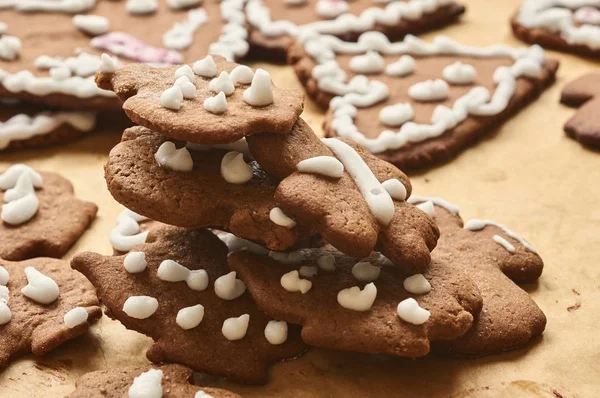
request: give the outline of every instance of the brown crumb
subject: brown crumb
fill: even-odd
[[[570,312],[578,310],[581,306],[581,303],[578,302],[573,305],[566,308]]]
[[[574,288],[573,287],[572,292],[578,296],[579,296],[582,294]]]
[[[554,389],[552,389],[552,391],[553,395],[557,398],[566,398],[563,395]]]

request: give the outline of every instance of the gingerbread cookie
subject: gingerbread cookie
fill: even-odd
[[[96,82],[100,88],[114,91],[123,102],[123,108],[129,117],[136,123],[173,138],[203,144],[222,144],[231,143],[253,133],[275,133],[284,134],[290,131],[303,109],[303,95],[297,90],[277,88],[272,84],[269,73],[261,69],[253,71],[246,66],[235,64],[217,56],[209,56],[193,64],[163,68],[155,68],[143,64],[131,65],[116,69],[108,68],[96,75]]]
[[[456,355],[478,356],[497,353],[522,347],[544,331],[546,323],[545,315],[527,293],[519,287],[516,283],[533,283],[540,277],[543,269],[543,261],[528,242],[504,225],[488,220],[470,220],[463,226],[457,207],[438,198],[412,197],[411,202],[420,203],[431,212],[441,231],[441,237],[433,254],[434,260],[446,262],[458,271],[465,272],[473,281],[479,290],[483,299],[483,307],[473,326],[462,338],[453,341],[435,342],[434,351]]]
[[[73,187],[69,181],[54,173],[38,173],[26,165],[17,164],[0,174],[0,198],[3,203],[0,216],[0,258],[15,261],[36,257],[62,257],[86,230],[96,216],[97,206],[90,202],[81,201],[74,196]]]
[[[267,367],[273,362],[296,357],[306,350],[295,327],[272,320],[260,311],[247,293],[245,285],[227,267],[227,247],[209,230],[189,230],[175,227],[165,226],[151,230],[145,244],[137,246],[126,256],[103,256],[93,253],[83,253],[75,256],[71,265],[88,277],[97,290],[111,317],[116,318],[126,327],[152,337],[156,341],[147,352],[147,358],[154,362],[176,362],[190,367],[194,370],[249,383],[263,383],[267,381]]]
[[[47,258],[37,258],[19,262],[11,262],[0,259],[0,369],[6,367],[10,360],[30,352],[37,356],[43,355],[64,343],[85,333],[91,324],[95,323],[102,315],[94,288],[81,274],[72,270],[66,261]]]
[[[127,396],[131,398],[151,398],[155,397],[168,398],[179,398],[183,397],[198,398],[241,398],[240,396],[229,391],[221,389],[206,387],[198,387],[193,384],[193,373],[191,369],[175,364],[170,364],[158,367],[146,366],[139,366],[120,369],[103,370],[87,373],[76,381],[76,390],[67,396],[67,398],[119,398]]]
[[[516,37],[528,43],[534,43],[549,48],[595,58],[600,57],[600,3],[596,0],[526,0],[511,21],[512,29]]]
[[[435,247],[439,232],[435,224],[424,212],[405,202],[411,193],[411,185],[406,175],[392,165],[372,155],[365,149],[350,140],[340,139],[319,139],[301,118],[287,135],[261,134],[248,137],[250,151],[258,162],[268,173],[281,179],[275,195],[277,207],[270,217],[274,223],[295,225],[296,222],[319,232],[325,240],[342,252],[356,258],[368,257],[373,250],[379,250],[395,264],[412,273],[423,272],[430,263],[430,252]]]
[[[246,163],[242,154],[234,149],[247,152],[243,147],[243,141],[232,147],[226,147],[234,150],[193,146],[183,147],[181,143],[172,141],[143,127],[137,126],[125,131],[122,142],[111,150],[105,173],[108,188],[115,199],[129,209],[157,221],[186,228],[214,227],[230,231],[242,237],[260,242],[274,250],[286,250],[311,234],[302,226],[290,228],[272,223],[269,212],[276,206],[274,197],[278,182],[266,173],[254,162]],[[127,223],[125,229],[135,236],[139,231]],[[125,247],[115,246],[119,251],[126,251]]]
[[[309,93],[321,106],[329,108],[324,127],[327,136],[338,136],[356,141],[383,159],[403,169],[421,168],[449,160],[477,139],[491,131],[534,99],[553,82],[558,65],[556,61],[546,59],[543,51],[537,47],[515,49],[500,45],[484,48],[467,47],[440,35],[430,44],[410,35],[402,42],[392,43],[381,33],[369,32],[361,35],[357,43],[345,42],[332,36],[314,36],[306,38],[290,49],[290,60],[294,65],[297,74]]]
[[[475,285],[463,272],[453,269],[448,262],[433,259],[429,268],[424,273],[411,276],[393,265],[378,252],[361,261],[341,254],[330,246],[317,249],[305,249],[288,255],[286,259],[272,258],[253,247],[230,254],[228,261],[230,268],[238,273],[261,310],[275,318],[302,325],[302,338],[308,344],[327,348],[414,358],[429,354],[431,341],[459,338],[472,326],[473,318],[481,308],[481,298]]]
[[[591,73],[581,77],[567,85],[563,90],[561,97],[561,103],[570,106],[579,108],[575,116],[568,121],[564,127],[565,132],[571,137],[577,140],[586,146],[591,148],[600,149],[600,73]]]
[[[135,0],[121,1],[94,1],[80,0],[51,2],[30,0],[6,3],[0,10],[0,20],[7,22],[0,34],[0,96],[14,97],[55,107],[87,110],[120,109],[120,104],[114,93],[97,88],[93,76],[105,63],[100,56],[103,52],[119,57],[121,63],[138,62],[159,65],[178,64],[195,61],[208,53],[219,54],[231,59],[243,58],[249,48],[242,0],[210,0],[191,2],[172,1],[166,2]]]
[[[249,40],[252,46],[251,53],[272,61],[280,61],[285,60],[287,50],[296,38],[308,32],[315,32],[334,35],[350,41],[356,40],[361,33],[374,30],[382,32],[392,40],[398,40],[410,33],[414,34],[440,28],[457,20],[460,15],[464,13],[465,7],[452,0],[410,0],[406,1],[392,0],[384,1],[362,0],[343,1],[339,0],[249,0],[245,8],[250,29]]]

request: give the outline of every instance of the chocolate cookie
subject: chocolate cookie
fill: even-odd
[[[103,370],[87,373],[76,381],[76,390],[67,396],[67,398],[119,398],[127,396],[131,398],[147,398],[157,396],[164,398],[194,397],[199,398],[241,398],[240,396],[229,391],[221,389],[206,387],[198,387],[193,384],[193,373],[191,369],[175,364],[156,367],[148,366],[138,366],[119,369]]]
[[[374,30],[382,32],[392,40],[398,40],[410,33],[414,34],[436,29],[456,21],[460,15],[464,13],[465,7],[452,0],[441,0],[427,1],[419,0],[374,2],[369,0],[340,1],[336,0],[249,0],[245,8],[250,29],[249,39],[251,46],[251,54],[273,61],[281,61],[285,60],[287,50],[296,38],[308,32],[315,32],[334,35],[350,41],[356,40],[361,33]]]
[[[334,349],[416,358],[429,354],[431,341],[455,339],[463,335],[471,326],[482,305],[481,298],[475,285],[463,272],[455,270],[448,261],[433,260],[425,273],[412,276],[391,265],[388,259],[377,253],[362,261],[343,255],[330,246],[318,249],[307,249],[288,255],[295,261],[283,261],[269,257],[254,248],[232,253],[228,259],[229,266],[241,277],[260,309],[275,318],[302,325],[302,338],[307,344]]]
[[[191,65],[156,68],[142,64],[128,65],[118,69],[108,68],[96,75],[96,81],[99,87],[114,91],[123,103],[123,108],[132,121],[172,138],[203,144],[221,144],[232,143],[252,133],[273,133],[284,134],[289,132],[303,110],[303,94],[296,90],[276,88],[271,82],[269,73],[261,69],[254,71],[247,67],[230,62],[221,57],[209,56]]]
[[[527,293],[516,284],[536,282],[543,270],[543,261],[529,243],[505,226],[489,220],[470,220],[463,226],[457,207],[437,198],[427,198],[417,197],[412,200],[416,203],[425,203],[432,213],[441,231],[441,236],[436,249],[432,254],[435,260],[449,263],[455,270],[467,273],[479,290],[483,299],[483,307],[472,327],[463,337],[453,341],[436,342],[433,349],[437,352],[456,355],[479,356],[497,353],[522,347],[544,331],[546,323],[545,315]]]
[[[278,182],[268,175],[254,162],[247,165],[242,158],[238,159],[250,172],[248,181],[242,184],[237,180],[224,178],[221,171],[228,170],[227,164],[223,164],[224,157],[230,152],[216,148],[200,150],[181,148],[169,158],[171,162],[163,160],[163,166],[157,162],[156,155],[170,140],[143,127],[136,126],[125,131],[122,142],[111,150],[105,173],[108,188],[115,199],[129,209],[155,220],[171,225],[189,228],[212,227],[228,230],[239,236],[260,242],[273,250],[285,250],[293,246],[300,240],[310,235],[302,226],[289,228],[275,224],[270,219],[270,211],[276,206],[274,197]],[[172,162],[188,163],[184,171]]]
[[[307,91],[321,106],[329,108],[324,127],[327,136],[338,136],[356,141],[383,159],[403,169],[414,169],[426,167],[449,160],[479,138],[487,134],[534,99],[554,81],[558,62],[546,59],[542,50],[538,47],[516,49],[500,45],[483,48],[467,47],[441,35],[429,43],[409,35],[403,42],[392,43],[381,33],[369,32],[361,35],[357,43],[345,42],[332,36],[313,36],[306,38],[290,49],[290,60]]]
[[[94,288],[82,275],[70,268],[68,262],[49,258],[37,258],[20,262],[11,262],[0,259],[0,369],[6,367],[10,360],[30,352],[37,356],[43,355],[64,343],[85,333],[91,324],[95,323],[102,315]]]
[[[564,127],[565,132],[571,137],[577,140],[587,147],[596,149],[600,149],[600,73],[591,73],[581,77],[567,85],[563,90],[561,97],[561,103],[570,106],[579,108],[575,116],[568,121]]]
[[[77,199],[74,195],[73,187],[69,181],[54,173],[38,173],[26,165],[17,164],[0,174],[0,197],[4,203],[2,206],[0,228],[0,258],[15,261],[36,257],[62,257],[85,231],[94,219],[98,210],[95,204]]]
[[[430,263],[430,252],[435,246],[440,233],[435,224],[424,212],[405,202],[411,193],[411,185],[406,175],[392,165],[372,155],[365,149],[351,141],[343,139],[319,139],[301,118],[289,134],[283,135],[263,134],[250,136],[247,140],[251,152],[257,161],[268,173],[281,179],[275,195],[278,211],[284,211],[278,216],[271,213],[272,222],[299,224],[318,231],[325,240],[342,252],[356,258],[368,257],[373,250],[379,250],[395,264],[412,273],[423,272]]]
[[[276,323],[262,313],[245,291],[245,287],[227,267],[227,247],[209,230],[191,230],[165,226],[151,231],[145,244],[137,246],[126,256],[103,256],[93,253],[81,253],[72,260],[72,267],[84,273],[96,288],[111,317],[116,318],[126,327],[152,337],[156,341],[147,352],[147,358],[154,362],[174,362],[183,364],[195,370],[248,383],[265,383],[268,377],[267,368],[272,362],[297,357],[306,349],[300,338],[298,330],[291,325]],[[276,329],[277,340],[271,338],[272,329]]]
[[[142,62],[157,65],[178,64],[195,61],[209,53],[220,54],[230,59],[243,57],[249,49],[242,0],[209,0],[193,2],[170,1],[164,2],[135,0],[127,1],[62,1],[56,4],[30,0],[7,4],[0,11],[0,20],[7,22],[0,41],[0,96],[13,97],[54,107],[91,110],[109,109],[120,110],[120,104],[114,93],[97,88],[92,75],[104,65],[100,55],[104,52],[117,56],[122,62]]]
[[[596,58],[600,57],[600,4],[596,1],[558,0],[526,0],[511,21],[512,29],[516,37],[526,42],[538,44],[544,47],[585,56]]]

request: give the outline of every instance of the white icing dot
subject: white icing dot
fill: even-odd
[[[316,7],[316,14],[324,18],[331,19],[335,18],[347,12],[349,7],[346,1],[326,0],[317,0]]]
[[[232,95],[235,89],[233,82],[228,73],[223,71],[219,75],[218,77],[211,80],[208,87],[210,91],[217,93],[222,92],[227,96]]]
[[[195,398],[214,398],[213,396],[201,390],[197,392],[196,393],[194,397]]]
[[[428,201],[421,203],[415,206],[424,212],[431,217],[435,217],[435,210],[434,205],[432,201]]]
[[[193,71],[191,67],[189,65],[185,64],[178,68],[175,73],[175,78],[177,79],[183,76],[187,77],[189,80],[193,82],[195,76]]]
[[[132,385],[128,388],[128,398],[162,398],[163,394],[162,383],[163,374],[162,370],[152,369],[146,372],[145,372],[134,378]]]
[[[37,212],[39,205],[39,201],[35,194],[30,194],[6,204],[2,205],[2,208],[0,218],[6,223],[12,225],[20,225],[30,220]]]
[[[280,321],[272,320],[268,322],[265,328],[264,334],[268,342],[273,345],[278,345],[282,344],[287,340],[288,334],[288,324],[284,321]]]
[[[403,283],[403,287],[407,292],[415,294],[425,294],[431,292],[431,286],[428,280],[421,274],[415,274],[405,279]]]
[[[196,87],[188,77],[184,75],[177,78],[174,84],[180,88],[182,92],[183,97],[186,99],[194,99],[196,95]]]
[[[419,306],[418,302],[412,298],[408,298],[399,303],[397,307],[397,312],[400,318],[405,321],[412,324],[416,325],[420,325],[424,323],[428,320],[430,316],[430,312],[423,308]]]
[[[382,108],[379,114],[379,118],[380,122],[387,126],[395,127],[399,126],[412,119],[414,115],[414,111],[412,107],[409,103],[398,103],[398,104],[386,106]]]
[[[397,179],[389,179],[382,183],[383,188],[387,191],[394,200],[402,201],[406,200],[407,192],[406,188],[402,182]]]
[[[387,75],[401,77],[405,76],[413,72],[415,68],[415,62],[414,58],[408,55],[402,55],[399,60],[387,66],[385,71]]]
[[[160,146],[155,154],[155,158],[159,165],[172,170],[186,172],[192,171],[193,167],[193,160],[188,150],[184,147],[177,149],[174,143],[170,141],[166,141]]]
[[[254,76],[252,69],[245,65],[239,65],[230,72],[230,76],[234,84],[236,83],[247,84],[251,83]]]
[[[109,238],[110,242],[114,249],[123,252],[130,251],[134,246],[145,243],[149,231],[140,232],[139,220],[140,222],[148,219],[127,209],[124,209],[119,215],[117,219],[117,224],[110,234]]]
[[[146,269],[147,265],[144,252],[130,252],[125,256],[124,261],[124,267],[128,273],[138,273],[142,272]]]
[[[182,51],[188,48],[193,43],[194,34],[201,26],[207,22],[207,15],[205,9],[200,7],[188,11],[185,19],[181,22],[176,22],[168,31],[163,34],[163,45],[171,50]]]
[[[82,307],[76,307],[71,310],[64,315],[64,321],[65,325],[69,328],[73,328],[87,322],[88,318],[88,313],[86,309]]]
[[[330,156],[319,156],[310,158],[300,161],[296,166],[298,171],[302,173],[309,173],[318,174],[334,178],[342,178],[344,171],[344,166],[337,158]]]
[[[149,296],[130,296],[125,302],[123,306],[123,311],[129,316],[136,319],[144,319],[148,318],[154,314],[158,308],[159,303],[158,303],[157,299]]]
[[[369,310],[372,306],[376,298],[377,292],[376,286],[372,283],[368,283],[362,290],[357,286],[345,289],[340,291],[337,296],[338,303],[343,307],[355,311],[361,311],[361,312]]]
[[[9,289],[4,285],[0,285],[0,302],[7,303],[8,303],[9,299]]]
[[[244,314],[239,317],[234,317],[226,319],[223,323],[222,329],[222,333],[225,337],[227,339],[231,341],[239,340],[245,337],[249,323],[250,318],[249,314]]]
[[[286,290],[290,292],[300,292],[303,294],[307,293],[312,287],[312,282],[308,280],[304,279],[300,279],[299,275],[299,271],[293,270],[283,275],[280,280],[281,286]]]
[[[328,253],[321,256],[317,259],[317,265],[322,269],[326,271],[331,272],[335,271],[336,267],[335,266],[336,260],[334,255],[329,253]]]
[[[21,289],[22,294],[31,299],[41,304],[49,304],[55,301],[59,296],[59,287],[55,281],[49,277],[43,274],[33,267],[29,266],[24,269],[28,283],[26,286]]]
[[[35,190],[29,173],[23,173],[18,179],[14,187],[7,190],[4,195],[4,202],[11,202],[22,198],[26,196],[31,194],[35,194]]]
[[[104,53],[101,56],[101,61],[99,71],[102,72],[107,73],[111,73],[115,72],[117,67],[117,64],[108,54]]]
[[[217,72],[217,67],[215,62],[212,56],[208,55],[204,59],[197,61],[193,64],[193,68],[194,73],[202,77],[210,78],[215,76]]]
[[[154,13],[158,9],[158,4],[157,0],[127,0],[126,9],[128,13],[135,15],[142,15]]]
[[[9,274],[7,270],[2,266],[0,264],[0,285],[5,286],[6,286],[9,280]]]
[[[198,303],[197,305],[189,307],[185,307],[178,311],[176,318],[176,322],[182,329],[187,330],[197,327],[201,322],[204,316],[204,307]]]
[[[350,69],[354,72],[364,74],[373,74],[381,72],[384,68],[385,62],[382,56],[378,52],[370,50],[364,54],[355,56],[350,60],[349,65]]]
[[[355,264],[352,269],[352,273],[357,280],[362,281],[371,282],[375,280],[379,277],[381,270],[379,267],[373,265],[367,261],[362,261]]]
[[[306,278],[311,278],[317,275],[318,273],[318,268],[313,266],[302,266],[299,270],[299,275],[302,276]]]
[[[230,151],[222,158],[221,165],[221,174],[225,181],[234,184],[243,184],[251,180],[253,176],[253,169],[244,161],[243,154],[235,151]]]
[[[271,221],[275,224],[286,228],[291,229],[295,227],[297,223],[292,219],[286,215],[279,207],[274,207],[276,208],[271,209],[269,216]]]
[[[203,104],[205,110],[211,113],[216,114],[222,114],[226,112],[228,108],[228,106],[226,98],[225,93],[221,91],[217,95],[212,97],[206,98]]]
[[[163,260],[159,266],[157,273],[158,278],[164,281],[171,282],[176,282],[185,281],[190,289],[197,291],[204,291],[208,286],[209,281],[207,272],[203,269],[195,270],[191,270],[173,260]]]
[[[199,5],[200,4],[202,0],[167,0],[167,4],[170,8],[175,10],[184,9]]]
[[[181,108],[183,101],[183,94],[181,89],[177,84],[163,91],[160,97],[160,102],[163,107],[174,110],[178,110]]]
[[[284,252],[270,251],[268,254],[269,257],[279,262],[286,264],[298,264],[306,260],[306,254],[304,250],[300,249],[301,250],[297,250],[289,252]]]
[[[108,19],[102,16],[96,15],[75,15],[73,18],[73,22],[77,28],[89,34],[94,36],[103,34],[109,32],[109,23]]]
[[[447,98],[449,93],[449,86],[445,81],[440,79],[434,80],[428,80],[421,82],[413,84],[409,89],[409,94],[412,99],[422,102],[443,100]]]
[[[246,287],[243,281],[236,278],[236,273],[237,272],[233,271],[216,279],[214,285],[215,294],[220,298],[224,300],[231,300],[235,299],[239,297],[246,291]]]
[[[258,69],[254,75],[250,87],[244,91],[243,96],[244,101],[252,106],[259,107],[266,106],[272,104],[274,101],[270,74],[266,71],[262,69]]]
[[[10,61],[15,60],[21,51],[21,40],[14,36],[4,35],[0,37],[0,59]]]
[[[461,85],[469,84],[473,83],[477,75],[476,69],[471,65],[462,63],[457,61],[457,62],[447,66],[443,69],[443,76],[446,81],[452,84]]]
[[[5,324],[9,322],[12,318],[12,313],[10,309],[6,303],[0,301],[0,326]]]

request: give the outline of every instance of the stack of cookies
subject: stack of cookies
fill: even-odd
[[[125,131],[122,142],[112,149],[104,172],[110,193],[126,208],[111,235],[115,256],[81,253],[71,263],[92,282],[112,319],[155,340],[146,355],[153,362],[175,362],[203,372],[247,383],[266,383],[270,363],[299,356],[310,346],[416,358],[434,351],[462,355],[482,355],[519,347],[544,330],[545,317],[528,295],[513,282],[535,281],[544,265],[530,244],[503,225],[487,220],[471,220],[464,228],[457,207],[441,199],[411,196],[411,183],[403,172],[346,138],[319,139],[301,117],[304,96],[298,92],[275,87],[267,71],[236,64],[212,55],[189,65],[157,68],[137,63],[119,67],[109,55],[102,55],[102,69],[95,77],[100,88],[116,92],[129,118],[138,125]]]

